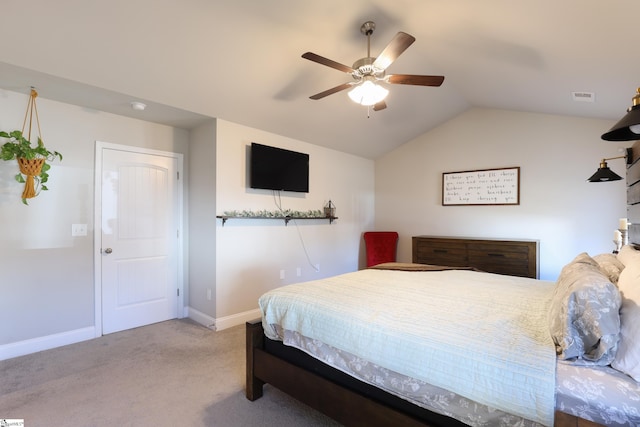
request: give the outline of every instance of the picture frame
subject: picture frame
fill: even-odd
[[[487,169],[453,172],[443,172],[442,177],[442,206],[481,205],[520,205],[520,167],[506,167],[504,168]]]

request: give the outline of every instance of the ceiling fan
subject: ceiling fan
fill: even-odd
[[[440,86],[444,80],[444,76],[411,75],[405,74],[386,74],[385,70],[415,41],[415,37],[403,32],[398,32],[378,57],[372,58],[370,52],[370,38],[375,28],[375,23],[370,20],[361,25],[361,33],[367,37],[367,56],[358,60],[350,67],[310,52],[303,53],[302,57],[311,61],[351,74],[354,81],[345,83],[311,96],[312,100],[318,100],[335,93],[351,88],[349,95],[352,100],[363,105],[369,106],[373,105],[373,110],[377,111],[386,108],[385,97],[389,91],[377,83],[381,82],[395,84],[426,86]]]

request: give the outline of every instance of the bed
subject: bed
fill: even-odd
[[[585,345],[593,351],[580,357],[577,364],[556,360],[556,345],[548,335],[547,315],[556,287],[555,283],[462,269],[395,263],[319,281],[287,286],[265,294],[261,300],[264,318],[247,324],[247,396],[251,401],[261,396],[263,383],[269,383],[347,425],[415,425],[487,425],[556,426],[639,425],[640,388],[634,380],[611,367],[612,327],[605,326],[598,340],[609,345]],[[616,312],[621,300],[608,296],[618,292],[605,275],[617,258],[605,255],[595,258],[581,253],[565,270],[573,294],[586,292],[608,299]],[[428,343],[438,349],[435,355],[427,355],[422,348],[412,348],[406,341],[424,341],[419,329],[441,331],[443,342]],[[346,321],[353,323],[359,318],[368,328],[338,339],[332,338],[349,328],[338,322],[350,305],[356,308]],[[458,306],[467,312],[458,329],[448,327],[447,312]],[[466,384],[468,375],[476,375],[483,360],[491,367],[487,373],[473,381],[479,392]],[[528,338],[514,343],[519,323],[534,324],[526,332]],[[456,353],[469,346],[478,350],[470,360],[460,359]],[[481,330],[497,326],[501,333],[488,332],[496,338],[489,346]],[[609,379],[614,392],[608,404],[604,399],[609,394],[597,390]],[[398,332],[406,338],[390,345],[370,346],[377,339],[387,344]],[[462,338],[462,347],[449,339],[471,327],[471,334]],[[517,366],[505,370],[505,351],[518,361]],[[403,313],[395,313],[386,307],[394,306],[395,295],[399,295]],[[569,358],[575,358],[575,345],[562,347]],[[585,280],[598,283],[595,290],[585,290]],[[514,402],[504,402],[512,394],[521,394]],[[421,377],[418,372],[426,365],[433,366]],[[590,363],[589,359],[602,359],[604,366]],[[533,359],[543,359],[532,369],[528,366]],[[355,348],[344,342],[362,340]],[[510,312],[510,319],[492,313]],[[336,297],[343,287],[348,295]],[[302,312],[290,311],[300,304]],[[412,308],[406,308],[411,301],[417,302]],[[505,299],[495,295],[506,293]],[[579,420],[575,414],[588,418]],[[315,303],[327,298],[326,303]]]
[[[640,250],[640,217],[634,220],[636,202],[629,208],[631,245],[624,246],[619,254],[579,254],[564,267],[556,282],[484,272],[469,268],[391,263],[322,280],[286,286],[266,293],[260,300],[262,318],[246,324],[246,395],[249,400],[259,399],[267,382],[347,426],[555,426],[559,427],[640,426]],[[629,190],[629,195],[640,195],[640,191]]]

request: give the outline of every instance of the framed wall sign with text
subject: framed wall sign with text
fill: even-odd
[[[442,184],[442,205],[520,205],[520,167],[505,168],[443,173]]]

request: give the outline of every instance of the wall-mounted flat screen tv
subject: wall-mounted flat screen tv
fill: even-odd
[[[307,154],[256,143],[252,143],[250,155],[250,187],[256,189],[264,189],[308,193],[309,191],[309,155]]]

